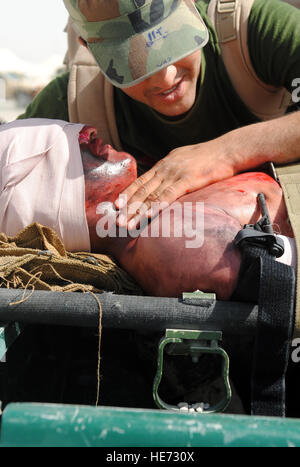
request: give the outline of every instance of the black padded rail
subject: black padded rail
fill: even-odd
[[[225,301],[206,300],[196,305],[184,302],[182,299],[124,295],[117,295],[107,292],[100,294],[80,293],[75,292],[69,293],[38,291],[32,293],[29,291],[24,294],[24,290],[0,289],[0,323],[5,324],[13,322],[18,322],[26,324],[39,324],[90,327],[98,327],[100,314],[99,307],[99,301],[102,305],[102,327],[150,331],[161,331],[167,328],[186,329],[221,330],[225,333],[251,336],[255,334],[257,317],[257,306],[253,304]],[[15,304],[18,300],[22,303]]]

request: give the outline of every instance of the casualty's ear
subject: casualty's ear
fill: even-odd
[[[80,36],[77,38],[79,43],[83,46],[87,48],[87,42]]]

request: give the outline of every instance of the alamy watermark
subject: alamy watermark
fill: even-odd
[[[117,226],[117,220],[119,213],[111,202],[101,202],[96,209],[96,214],[102,215],[96,224],[96,230],[98,237],[103,238],[107,237],[114,238],[119,238],[130,237],[135,238],[139,236],[144,237],[184,238],[186,248],[198,248],[202,246],[204,242],[204,202],[174,202],[170,206],[166,203],[153,202],[150,207],[152,213],[156,213],[151,217],[151,221],[148,226],[148,220],[144,215],[140,224],[129,230],[126,228]],[[130,215],[134,215],[138,212],[143,212],[149,209],[139,203],[132,203],[127,211],[122,210],[123,215],[127,220]]]
[[[291,360],[295,363],[299,363],[300,361],[300,338],[293,338],[291,346],[293,349],[291,353]]]
[[[295,78],[292,82],[292,87],[295,88],[292,92],[292,99],[293,103],[299,103],[300,101],[300,78]]]

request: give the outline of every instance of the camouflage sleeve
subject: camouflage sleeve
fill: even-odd
[[[18,117],[18,119],[35,118],[48,118],[69,121],[67,94],[68,83],[69,77],[69,73],[64,73],[64,74],[54,79],[44,88],[40,92],[28,106],[23,114]]]
[[[294,88],[295,80],[300,79],[300,10],[279,0],[255,0],[251,12],[248,23],[248,41],[251,60],[258,77],[265,83],[277,86],[285,86],[291,93]]]

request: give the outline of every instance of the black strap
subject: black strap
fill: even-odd
[[[238,285],[233,297],[234,300],[258,302],[258,312],[257,329],[253,357],[251,387],[252,391],[251,400],[251,415],[285,416],[285,378],[288,362],[293,329],[294,317],[295,275],[293,268],[277,261],[273,255],[269,253],[267,236],[265,243],[261,237],[259,244],[247,240],[240,243],[242,251],[242,262]]]

